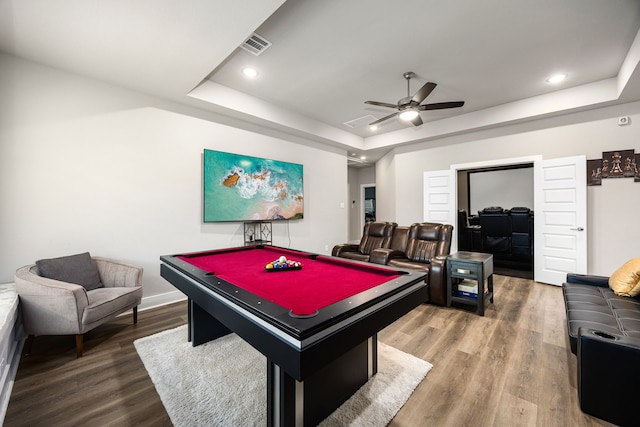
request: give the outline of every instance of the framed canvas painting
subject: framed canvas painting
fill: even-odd
[[[593,160],[587,160],[587,185],[591,186],[602,185],[602,159],[595,159]]]
[[[303,176],[303,166],[298,164],[211,150],[204,150],[203,163],[203,222],[278,220],[302,219],[304,215]]]
[[[628,150],[619,150],[607,152],[603,152],[602,163],[602,178],[615,178],[632,177],[636,174],[632,167],[632,163],[634,162],[634,149]]]

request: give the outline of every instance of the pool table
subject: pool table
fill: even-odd
[[[315,425],[328,416],[377,372],[377,332],[428,299],[426,273],[403,270],[272,246],[257,245],[173,255],[161,256],[161,275],[188,297],[188,338],[195,346],[234,332],[267,357],[267,425]],[[267,269],[266,265],[281,257],[301,263],[301,268]]]

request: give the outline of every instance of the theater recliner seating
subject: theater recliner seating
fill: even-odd
[[[469,247],[468,243],[469,235],[462,235],[459,241],[459,250],[490,253],[494,255],[494,266],[518,268],[531,270],[533,263],[534,228],[533,211],[526,207],[516,207],[506,210],[501,207],[487,207],[477,212],[480,223],[481,246]],[[461,213],[458,221],[463,221]]]
[[[577,357],[577,378],[579,402],[583,412],[621,426],[639,425],[640,419],[636,406],[636,392],[640,383],[640,372],[637,367],[640,360],[640,297],[617,296],[608,286],[608,277],[589,275],[568,274],[563,287],[568,332],[571,350]]]
[[[410,226],[405,251],[389,249],[390,250],[380,249],[374,250],[371,255],[371,262],[402,268],[415,269],[428,272],[429,296],[429,302],[441,305],[446,305],[446,279],[445,268],[446,256],[450,254],[453,226],[447,224],[431,223],[415,223]]]
[[[533,251],[533,213],[529,208],[523,207],[514,207],[510,209],[511,227],[512,232],[511,243],[511,253],[514,258],[531,262]]]
[[[372,253],[369,261],[378,264],[387,264],[392,254],[396,254],[400,257],[404,257],[409,243],[409,238],[411,227],[405,226],[396,226],[393,232],[391,240],[388,248],[381,248],[375,249]]]
[[[331,255],[360,261],[369,261],[370,254],[374,249],[381,248],[389,248],[393,233],[397,225],[395,222],[369,222],[364,225],[363,235],[359,244],[342,244],[334,246]]]
[[[458,250],[463,251],[480,252],[482,247],[481,243],[482,239],[481,232],[481,225],[470,225],[466,210],[462,209],[458,211]]]
[[[480,220],[482,240],[482,251],[494,254],[511,254],[511,243],[512,233],[509,212],[499,207],[488,207],[478,212]]]
[[[428,274],[427,282],[429,286],[429,302],[442,305],[446,304],[446,284],[445,263],[446,257],[450,252],[453,226],[447,224],[429,223],[416,223],[408,227],[395,225],[391,236],[386,246],[377,248],[371,251],[367,261],[374,263],[405,269],[425,270]],[[341,248],[346,245],[337,245],[332,252],[334,256],[343,256],[346,252]]]

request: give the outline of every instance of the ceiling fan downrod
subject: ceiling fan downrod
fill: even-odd
[[[407,97],[411,98],[410,86],[410,82],[411,78],[415,76],[415,73],[411,72],[405,72],[403,75],[407,82]]]

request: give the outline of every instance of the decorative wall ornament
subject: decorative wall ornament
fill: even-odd
[[[602,154],[602,159],[597,159],[587,160],[587,174],[586,178],[588,186],[602,185],[602,178],[622,178],[633,177],[635,182],[640,182],[640,154],[635,154],[635,149],[628,149],[626,150],[619,150],[604,152]]]
[[[602,178],[612,178],[633,177],[635,174],[635,168],[634,149],[629,150],[619,150],[607,152],[603,152],[602,165]]]
[[[587,185],[592,186],[601,185],[602,181],[602,165],[603,159],[594,159],[592,160],[587,160]]]

